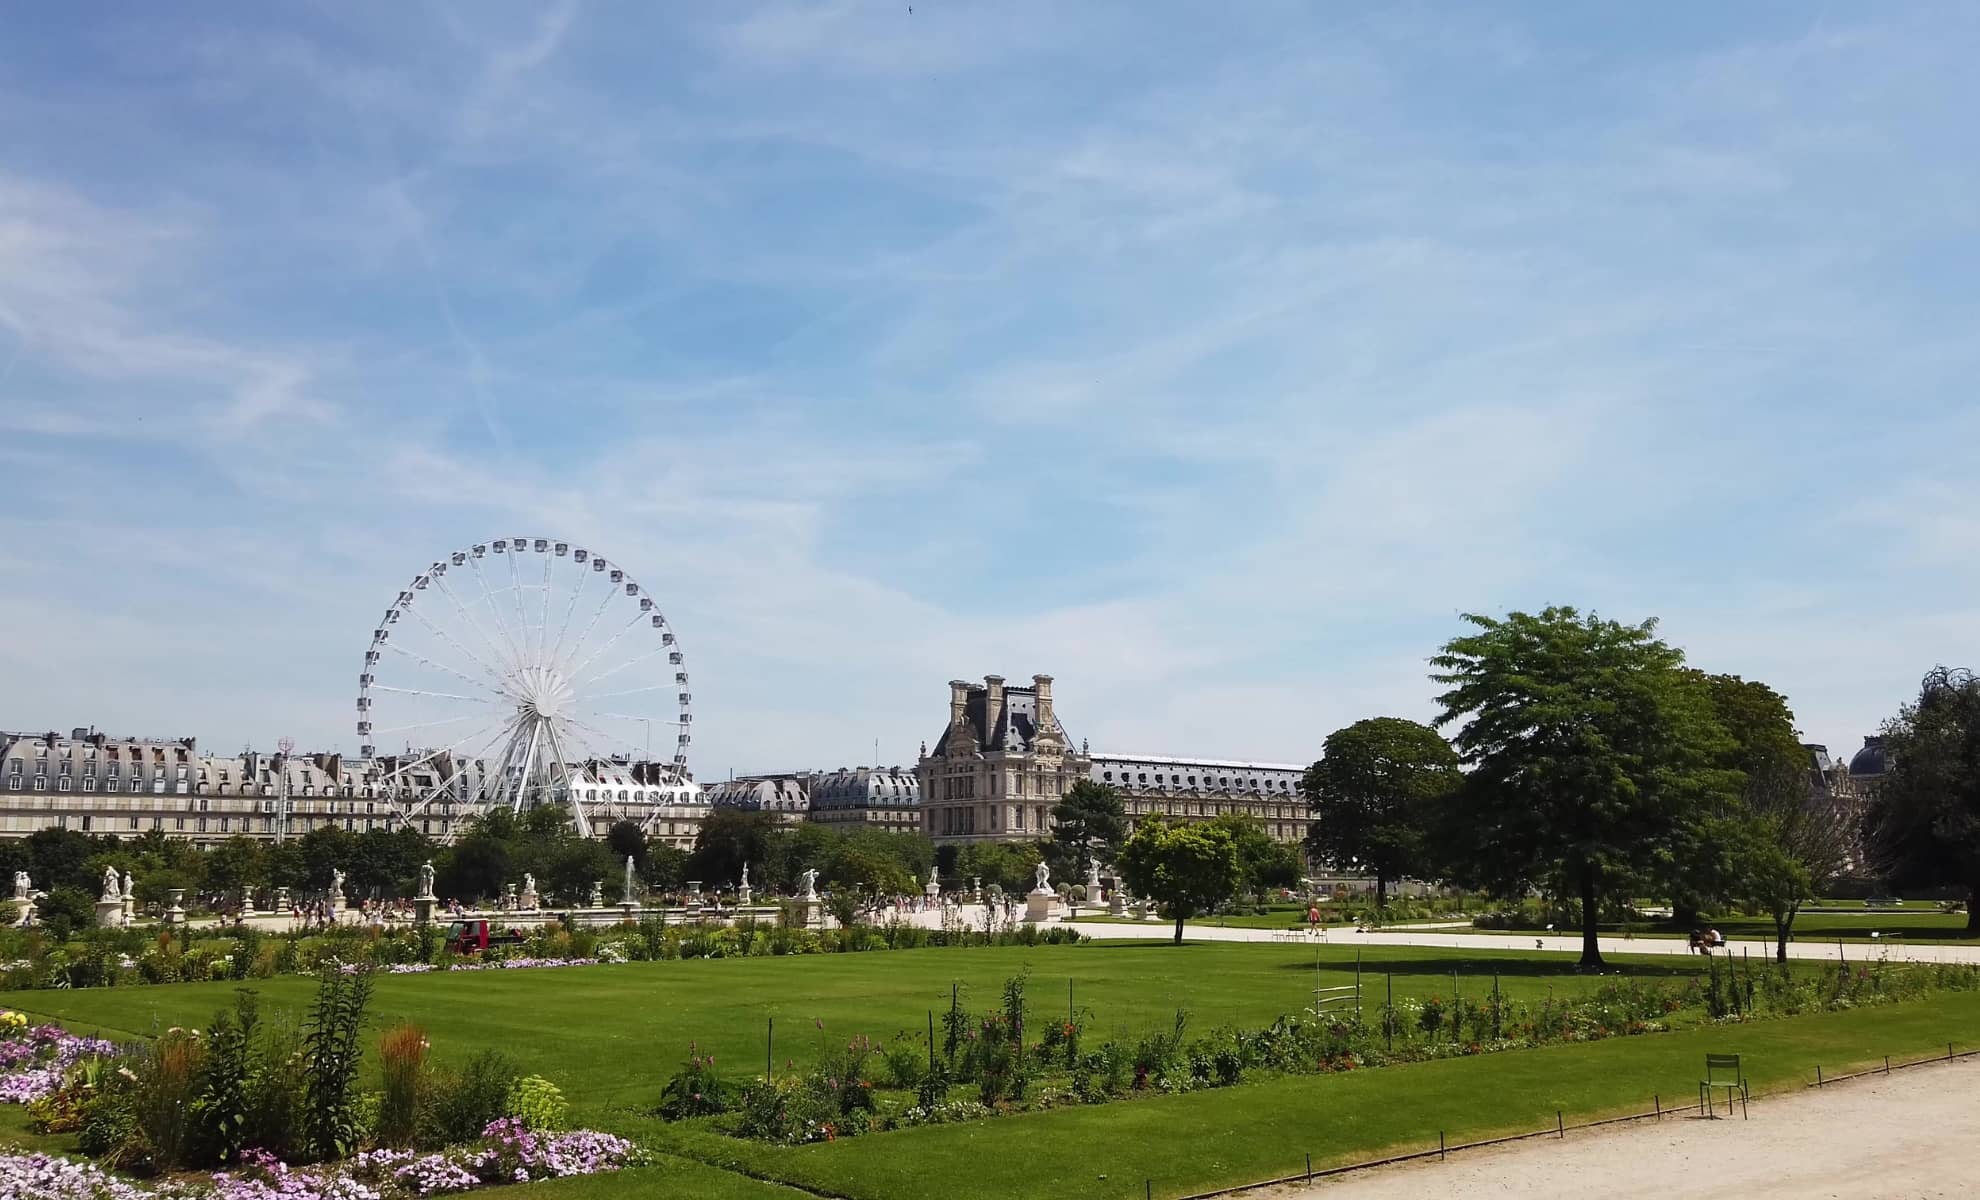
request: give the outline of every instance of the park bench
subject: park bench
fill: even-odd
[[[1883,896],[1867,897],[1863,902],[1865,907],[1874,908],[1902,907],[1903,902],[1902,898]]]
[[[1707,1053],[1705,1077],[1700,1082],[1700,1103],[1706,1117],[1714,1118],[1713,1095],[1715,1088],[1724,1087],[1727,1093],[1727,1105],[1729,1115],[1734,1092],[1740,1096],[1743,1119],[1746,1113],[1748,1087],[1741,1068],[1740,1056],[1735,1054],[1715,1054]]]

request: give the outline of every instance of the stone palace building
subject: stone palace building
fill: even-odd
[[[1051,675],[1034,675],[1030,686],[1007,685],[1002,676],[990,675],[979,685],[960,680],[950,682],[949,722],[931,749],[925,746],[915,769],[920,785],[923,831],[938,844],[1030,840],[1050,836],[1052,809],[1078,779],[1089,779],[1119,791],[1130,820],[1155,814],[1185,821],[1207,820],[1233,812],[1256,817],[1272,837],[1292,843],[1303,839],[1307,826],[1302,765],[1092,752],[1084,742],[1075,749],[1055,711]]]
[[[20,837],[46,827],[131,837],[153,829],[199,842],[215,842],[240,834],[270,839],[335,824],[356,833],[399,824],[394,803],[413,812],[412,826],[444,841],[476,810],[468,800],[480,785],[480,763],[456,762],[446,755],[412,759],[414,766],[389,783],[384,779],[405,760],[389,755],[365,763],[332,754],[201,754],[194,737],[168,739],[118,738],[80,727],[69,733],[0,733],[0,837]],[[575,796],[596,813],[593,826],[600,837],[614,820],[629,819],[644,825],[650,839],[690,849],[708,804],[697,787],[663,782],[672,765],[610,761],[586,763],[569,781]]]

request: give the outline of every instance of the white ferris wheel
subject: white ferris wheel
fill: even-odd
[[[690,690],[681,647],[654,599],[618,564],[581,547],[546,538],[503,538],[450,553],[413,578],[383,613],[365,653],[357,700],[357,727],[376,793],[390,800],[399,819],[410,825],[439,811],[468,816],[503,806],[517,813],[540,804],[567,804],[581,833],[615,817],[609,788],[601,804],[579,783],[609,766],[660,789],[689,788]]]

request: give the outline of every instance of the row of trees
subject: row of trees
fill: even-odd
[[[1390,881],[1405,874],[1438,878],[1513,899],[1536,890],[1579,908],[1585,966],[1598,966],[1597,921],[1641,895],[1667,897],[1681,923],[1705,908],[1743,902],[1773,914],[1781,958],[1799,908],[1846,867],[1857,829],[1811,802],[1807,761],[1785,699],[1766,684],[1687,668],[1681,652],[1655,636],[1655,621],[1627,624],[1561,607],[1497,618],[1466,615],[1471,631],[1449,641],[1432,660],[1441,711],[1432,727],[1394,717],[1365,720],[1333,733],[1304,781],[1314,817],[1309,843],[1316,857],[1372,872],[1380,904]],[[1940,671],[1886,732],[1900,766],[1875,794],[1867,833],[1874,862],[1895,882],[1980,887],[1980,685],[1965,673]]]

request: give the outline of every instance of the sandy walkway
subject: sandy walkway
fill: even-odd
[[[1704,1200],[1784,1200],[1819,1197],[1906,1198],[1972,1196],[1980,1175],[1980,1060],[1968,1059],[1754,1101],[1749,1120],[1670,1119],[1569,1133],[1565,1140],[1540,1139],[1344,1176],[1310,1186],[1248,1193],[1268,1200],[1398,1200],[1419,1197],[1626,1198]]]

